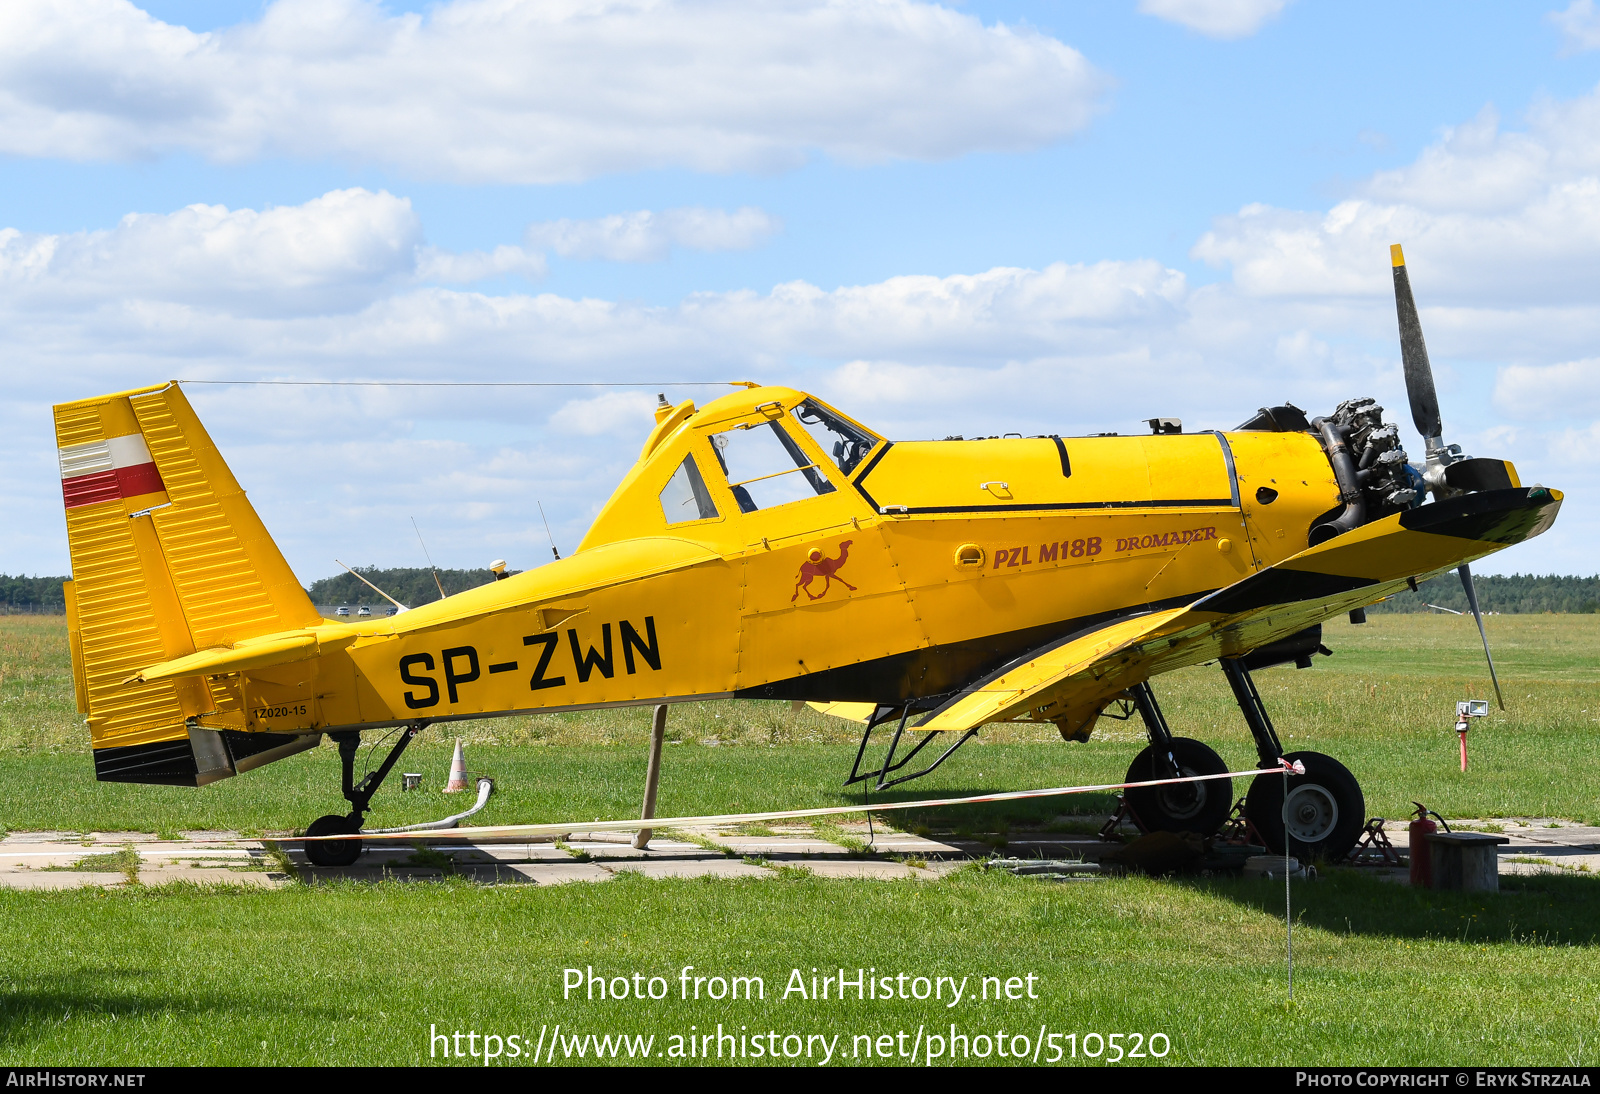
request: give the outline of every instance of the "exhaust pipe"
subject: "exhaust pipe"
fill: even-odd
[[[1357,467],[1348,447],[1345,428],[1331,418],[1318,417],[1310,424],[1320,435],[1334,473],[1345,508],[1338,517],[1314,526],[1309,536],[1309,545],[1314,546],[1366,524],[1366,507],[1364,493],[1359,484]]]

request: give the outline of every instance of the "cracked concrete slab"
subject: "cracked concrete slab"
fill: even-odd
[[[850,821],[839,829],[870,848],[866,853],[819,837],[811,826],[781,826],[759,836],[727,827],[705,826],[690,832],[713,847],[686,840],[684,830],[655,837],[646,851],[631,848],[632,833],[574,830],[559,844],[547,838],[475,840],[453,835],[427,842],[423,854],[414,843],[368,843],[357,863],[346,869],[312,867],[299,844],[283,837],[282,849],[302,880],[317,884],[335,880],[433,882],[450,877],[482,884],[558,884],[606,881],[628,871],[648,877],[776,877],[783,866],[801,867],[822,878],[935,880],[999,852],[1010,857],[1096,860],[1116,846],[1076,832],[1012,832],[1005,841],[930,837],[878,828],[869,835],[866,823]],[[8,832],[0,843],[0,888],[41,890],[86,887],[116,888],[128,884],[121,871],[76,869],[87,857],[111,855],[131,845],[138,856],[140,882],[157,885],[172,881],[275,887],[294,881],[278,868],[263,839],[247,839],[227,830],[207,830],[176,841],[147,833]],[[1600,827],[1542,818],[1504,818],[1452,823],[1459,830],[1491,831],[1511,841],[1498,851],[1501,874],[1559,873],[1600,876]],[[1384,830],[1399,851],[1409,849],[1404,823]],[[1371,872],[1405,881],[1405,869]]]
[[[63,890],[95,887],[106,888],[123,887],[128,882],[121,873],[58,871],[46,871],[6,872],[0,875],[0,887],[19,890]]]

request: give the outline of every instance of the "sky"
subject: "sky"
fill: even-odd
[[[529,568],[551,557],[539,505],[563,554],[573,548],[648,434],[657,393],[705,402],[745,379],[811,390],[891,438],[1140,430],[1143,418],[1175,415],[1190,429],[1228,428],[1281,401],[1324,414],[1347,397],[1376,396],[1420,459],[1401,380],[1387,246],[1403,243],[1440,391],[1446,440],[1568,493],[1553,530],[1475,566],[1479,572],[1597,573],[1600,418],[1600,13],[1592,2],[1379,4],[1355,0],[1003,0],[939,5],[910,0],[459,0],[422,4],[349,0],[13,0],[0,8],[0,360],[0,573],[66,574],[68,565],[50,405],[177,378],[303,582],[350,564],[424,565],[413,518],[440,566]],[[532,382],[564,387],[455,388],[240,385],[238,380]]]

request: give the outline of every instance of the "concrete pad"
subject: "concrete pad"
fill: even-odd
[[[240,839],[239,835],[236,831],[228,830],[180,830],[179,835],[185,840],[230,841],[236,841]]]
[[[502,867],[507,874],[516,874],[535,884],[546,885],[566,884],[576,882],[597,882],[611,880],[614,875],[602,867],[593,864],[570,862],[564,863],[513,864]]]
[[[73,846],[52,850],[36,850],[9,852],[0,852],[0,870],[42,869],[47,867],[68,868],[75,866],[79,861],[91,854],[103,852]]]
[[[630,832],[604,831],[585,831],[576,829],[564,837],[563,842],[574,843],[578,842],[593,843],[604,843],[624,845],[631,845],[634,833]]]
[[[121,873],[99,872],[48,871],[7,871],[0,874],[0,888],[42,891],[76,889],[90,887],[112,888],[126,885],[126,878]]]
[[[154,833],[138,832],[90,832],[86,838],[98,844],[107,844],[120,845],[126,843],[145,843],[158,841],[160,837]]]
[[[0,837],[0,842],[23,844],[29,844],[70,841],[75,842],[81,841],[81,837],[78,833],[62,831],[16,831],[7,833]]]
[[[905,834],[884,835],[880,833],[872,842],[872,846],[881,851],[905,854],[946,856],[964,854],[953,843]]]
[[[695,845],[683,845],[670,849],[658,849],[653,842],[650,849],[640,850],[625,846],[586,844],[570,844],[573,849],[587,854],[595,861],[619,863],[636,860],[696,859],[720,853]]]
[[[834,842],[815,838],[756,837],[742,836],[716,836],[716,842],[742,855],[784,854],[789,855],[809,854],[816,855],[839,855],[847,853],[847,849]]]
[[[773,871],[757,866],[750,865],[736,859],[719,856],[700,860],[645,860],[630,862],[623,866],[616,867],[614,872],[631,871],[652,878],[712,876],[726,878],[757,877],[768,878],[776,876]]]

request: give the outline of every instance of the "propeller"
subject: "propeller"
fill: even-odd
[[[1496,696],[1499,707],[1502,711],[1506,709],[1491,654],[1475,590],[1474,582],[1468,565],[1463,563],[1457,570],[1466,594],[1468,603],[1478,627]]]
[[[1446,473],[1451,464],[1464,461],[1459,446],[1445,446],[1442,437],[1442,422],[1434,380],[1401,246],[1395,243],[1390,249],[1403,369],[1414,425],[1424,441],[1426,455],[1423,479],[1436,498],[1451,490]],[[1500,709],[1505,709],[1469,565],[1463,563],[1457,570],[1483,643],[1486,659]]]
[[[1442,481],[1442,470],[1450,461],[1451,452],[1442,443],[1442,423],[1433,376],[1401,246],[1397,244],[1390,246],[1404,378],[1415,427],[1424,440],[1426,457],[1425,481],[1436,494]]]

